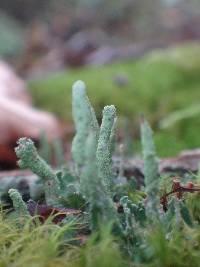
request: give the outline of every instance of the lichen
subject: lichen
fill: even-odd
[[[30,214],[29,213],[26,205],[22,198],[21,194],[15,189],[9,189],[8,193],[13,203],[13,206],[15,210],[17,216],[16,217],[22,221],[22,220],[30,218]]]
[[[17,162],[20,167],[20,168],[25,169],[27,168],[37,175],[43,180],[44,184],[45,197],[47,204],[57,206],[59,206],[59,183],[55,173],[53,171],[47,163],[40,157],[32,140],[28,138],[24,137],[25,138],[20,138],[17,143],[19,145],[15,148],[16,156],[21,159]]]
[[[153,134],[150,126],[146,120],[142,118],[141,129],[142,149],[143,153],[144,165],[144,174],[145,190],[147,194],[147,203],[148,207],[147,212],[148,212],[150,216],[156,214],[154,213],[158,213],[159,201],[158,195],[160,178],[159,174],[158,165],[158,161],[156,153],[156,151],[153,139]]]
[[[80,81],[78,81],[74,83],[72,93],[72,110],[74,122],[75,124],[76,134],[73,140],[72,145],[72,155],[73,159],[77,166],[79,170],[84,165],[85,159],[85,145],[89,132],[91,128],[95,131],[96,136],[98,136],[99,127],[98,124],[94,110],[90,103],[90,102],[86,94],[86,90],[84,82]]]
[[[99,175],[105,184],[108,191],[109,192],[111,192],[113,187],[113,182],[112,163],[112,159],[113,143],[112,145],[113,140],[110,140],[113,138],[114,132],[114,126],[116,118],[116,108],[112,105],[104,107],[103,113],[103,117],[101,126],[100,131],[98,143],[96,155],[97,159],[98,167],[98,171]]]

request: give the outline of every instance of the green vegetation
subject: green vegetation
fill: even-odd
[[[72,237],[72,233],[80,227],[76,222],[70,222],[64,225],[65,226],[56,225],[51,222],[51,218],[43,224],[39,223],[33,225],[33,221],[28,222],[20,228],[16,227],[15,222],[7,219],[5,219],[5,214],[1,213],[0,216],[0,266],[5,267],[9,266],[12,267],[28,267],[26,266],[35,267],[52,267],[56,266],[61,267],[91,267],[95,266],[100,267],[122,267],[131,266],[123,260],[116,242],[113,241],[113,237],[110,235],[109,228],[102,231],[102,238],[96,243],[96,234],[92,235],[88,240],[88,244],[81,248],[74,245],[77,241],[76,239]]]
[[[141,134],[144,163],[144,179],[145,185],[136,184],[134,177],[126,178],[114,172],[112,166],[113,140],[116,118],[116,111],[113,105],[104,107],[101,127],[97,127],[95,113],[86,95],[84,82],[78,81],[73,85],[73,113],[77,131],[72,144],[72,151],[76,151],[73,164],[58,172],[51,169],[38,154],[33,142],[27,138],[20,138],[16,150],[20,166],[30,168],[38,177],[38,182],[42,185],[44,196],[41,205],[31,200],[26,203],[16,189],[9,189],[8,193],[13,205],[12,209],[6,209],[4,200],[0,214],[0,266],[23,267],[27,266],[38,267],[52,266],[81,267],[120,267],[124,266],[135,267],[189,267],[200,267],[200,233],[198,201],[198,190],[191,181],[199,182],[199,176],[192,175],[185,177],[181,182],[173,179],[172,192],[168,192],[170,177],[166,177],[168,182],[159,174],[152,130],[143,117],[141,125]],[[81,143],[81,152],[84,156],[80,159],[76,154]],[[83,124],[82,116],[87,117]],[[85,132],[89,133],[86,139]],[[181,183],[185,182],[190,182],[185,185]],[[165,192],[163,196],[161,191]]]
[[[71,121],[71,86],[75,80],[80,79],[84,80],[88,86],[88,92],[92,102],[96,108],[97,112],[97,117],[100,118],[102,108],[106,105],[114,104],[120,115],[128,118],[137,136],[138,122],[138,116],[141,111],[147,116],[156,133],[155,137],[155,141],[159,154],[163,156],[175,154],[181,149],[198,147],[200,144],[198,132],[199,126],[199,112],[195,112],[192,116],[182,118],[172,127],[163,130],[159,129],[159,122],[173,112],[199,105],[200,93],[200,47],[198,43],[192,43],[160,51],[158,50],[137,61],[129,61],[98,67],[87,67],[82,69],[70,70],[60,74],[56,74],[43,80],[31,82],[30,87],[36,105],[42,108],[56,113],[58,116],[66,121]],[[121,84],[120,79],[126,80]]]

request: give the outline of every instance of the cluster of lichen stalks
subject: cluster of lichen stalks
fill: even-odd
[[[177,242],[185,229],[194,228],[199,233],[199,226],[191,216],[187,204],[182,197],[184,192],[192,192],[196,190],[191,183],[186,187],[176,182],[170,192],[161,197],[161,204],[159,195],[160,185],[163,181],[158,170],[158,163],[150,126],[143,118],[141,122],[141,134],[144,165],[144,174],[145,194],[133,188],[131,184],[132,176],[129,180],[122,176],[122,171],[119,175],[113,170],[112,157],[115,146],[116,110],[113,105],[104,107],[101,126],[98,124],[94,110],[86,94],[85,84],[81,81],[77,81],[73,86],[72,99],[73,115],[76,131],[72,144],[72,153],[73,163],[70,170],[63,169],[58,172],[54,171],[38,154],[33,142],[27,138],[21,138],[16,149],[16,153],[19,160],[18,164],[22,168],[28,168],[38,176],[40,185],[42,184],[46,202],[43,206],[62,212],[70,207],[69,200],[71,196],[81,200],[78,204],[78,213],[73,213],[72,219],[81,223],[85,233],[90,233],[92,229],[98,232],[98,240],[101,234],[101,225],[108,225],[121,248],[131,259],[144,261],[146,263],[154,257],[148,245],[150,232],[155,239],[156,249],[161,247],[160,252],[166,245],[166,255],[174,254],[165,243],[172,244]],[[17,221],[17,227],[29,225],[30,221],[35,223],[35,217],[31,218],[30,212],[17,189],[9,189],[9,195],[13,202],[14,211],[12,215]],[[66,227],[70,219],[69,215],[62,217],[61,226]],[[199,202],[193,206],[199,221]],[[184,235],[183,243],[193,238]],[[160,264],[156,257],[157,266],[167,266],[171,264]],[[73,233],[76,237],[81,234],[77,229]],[[165,257],[159,255],[158,259],[163,258],[165,263]],[[176,196],[168,198],[171,194]],[[164,236],[163,241],[160,234]],[[32,215],[37,214],[33,211]]]
[[[84,198],[86,205],[86,209],[90,223],[91,228],[98,228],[99,222],[104,223],[112,222],[119,227],[116,228],[129,235],[135,221],[145,220],[145,212],[149,218],[159,218],[159,207],[158,188],[159,180],[158,167],[151,129],[146,121],[142,119],[141,128],[141,132],[143,149],[144,163],[145,188],[147,195],[147,199],[143,202],[135,204],[128,198],[126,194],[122,196],[119,202],[123,209],[123,216],[118,214],[113,198],[115,194],[116,181],[112,165],[112,156],[115,145],[116,115],[116,110],[113,105],[104,107],[101,126],[99,126],[94,110],[86,94],[85,84],[81,81],[77,81],[73,86],[72,97],[72,108],[74,121],[76,130],[76,134],[72,143],[72,156],[74,164],[73,179],[70,183],[74,183],[74,193],[80,194]],[[59,172],[54,172],[38,154],[33,142],[27,138],[21,138],[18,142],[18,146],[16,149],[16,154],[19,159],[18,163],[21,168],[28,168],[38,176],[43,183],[46,204],[56,208],[65,208],[65,200],[69,194],[69,181],[65,173]],[[20,194],[17,190],[10,189],[9,194],[12,200],[15,210],[19,216],[30,216]]]

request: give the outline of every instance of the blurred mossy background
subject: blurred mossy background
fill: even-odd
[[[181,150],[200,147],[199,131],[200,127],[199,115],[200,81],[200,2],[196,0],[154,0],[150,1],[140,0],[107,1],[103,0],[79,0],[73,1],[61,0],[57,1],[21,0],[1,0],[0,5],[0,55],[15,66],[18,73],[27,80],[36,106],[53,112],[66,123],[71,123],[71,87],[74,81],[81,79],[85,81],[88,89],[88,94],[100,118],[100,112],[105,104],[115,104],[117,108],[119,117],[127,119],[136,148],[139,135],[139,116],[143,112],[150,122],[155,132],[155,138],[159,155],[164,156],[174,155]]]
[[[71,84],[78,79],[82,79],[86,82],[88,89],[88,93],[100,117],[100,113],[103,107],[107,104],[114,104],[118,109],[119,116],[123,116],[129,119],[132,132],[137,131],[138,125],[138,119],[141,112],[148,118],[156,132],[156,141],[160,155],[165,156],[174,154],[183,149],[194,148],[200,146],[200,141],[198,131],[200,127],[200,110],[182,118],[172,125],[161,129],[160,122],[173,112],[180,111],[199,105],[200,93],[200,45],[197,43],[191,43],[167,49],[163,51],[154,51],[140,59],[135,61],[126,61],[99,67],[87,67],[60,73],[39,81],[31,82],[30,87],[36,105],[43,108],[56,113],[62,119],[66,121],[71,121]],[[124,83],[120,83],[122,79]]]

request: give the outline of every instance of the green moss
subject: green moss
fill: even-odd
[[[33,267],[38,266],[64,266],[64,261],[66,260],[67,252],[62,256],[60,256],[62,240],[63,236],[61,234],[64,229],[64,226],[63,228],[48,222],[43,225],[39,224],[34,225],[30,222],[26,224],[19,229],[17,228],[15,223],[11,220],[4,220],[4,214],[0,213],[0,266],[4,267],[9,266],[22,266],[20,267],[31,266]],[[69,224],[65,228],[66,233],[71,231]],[[70,241],[66,241],[66,243]]]
[[[34,267],[44,267],[46,266],[51,267],[55,266],[60,267],[90,267],[97,266],[105,267],[109,266],[114,267],[130,266],[130,264],[126,264],[122,257],[117,245],[116,245],[108,231],[104,228],[101,239],[96,243],[96,235],[91,236],[88,241],[87,245],[81,248],[74,245],[77,242],[71,238],[71,233],[78,227],[75,222],[73,223],[69,223],[63,226],[53,224],[50,219],[43,224],[28,222],[19,229],[13,220],[5,219],[5,215],[0,211],[0,267],[28,267],[26,266]]]
[[[158,50],[153,52],[139,60],[122,62],[99,67],[87,67],[74,70],[69,70],[38,81],[31,82],[30,87],[36,105],[42,108],[56,113],[58,116],[66,121],[71,121],[71,87],[74,82],[79,79],[84,80],[88,88],[88,94],[95,108],[99,117],[104,106],[112,104],[116,106],[119,115],[128,117],[131,121],[133,126],[138,128],[138,114],[142,112],[148,115],[148,119],[153,127],[154,131],[158,133],[158,125],[159,121],[172,112],[198,103],[200,96],[200,64],[199,60],[200,50],[200,45],[196,43],[191,43],[162,51]],[[167,134],[169,138],[178,140],[171,149],[163,150],[163,145],[162,132],[159,132],[159,138],[156,137],[156,143],[159,152],[163,155],[169,155],[169,153],[176,153],[179,149],[190,148],[200,145],[197,127],[199,128],[199,121],[197,116],[191,119],[193,128],[190,128],[191,123],[183,120],[171,129],[167,130]],[[120,86],[120,77],[124,77],[128,81],[122,86]]]
[[[151,262],[140,266],[140,267],[144,266],[155,267],[165,266],[184,267],[189,266],[194,267],[199,266],[200,257],[198,252],[199,246],[198,239],[199,241],[199,235],[198,231],[190,229],[185,228],[184,234],[179,232],[175,233],[174,240],[167,240],[165,233],[161,227],[160,229],[154,230],[149,229],[149,244],[151,247],[151,249],[146,251],[148,255],[152,255]],[[193,244],[194,240],[198,241],[196,245]]]

